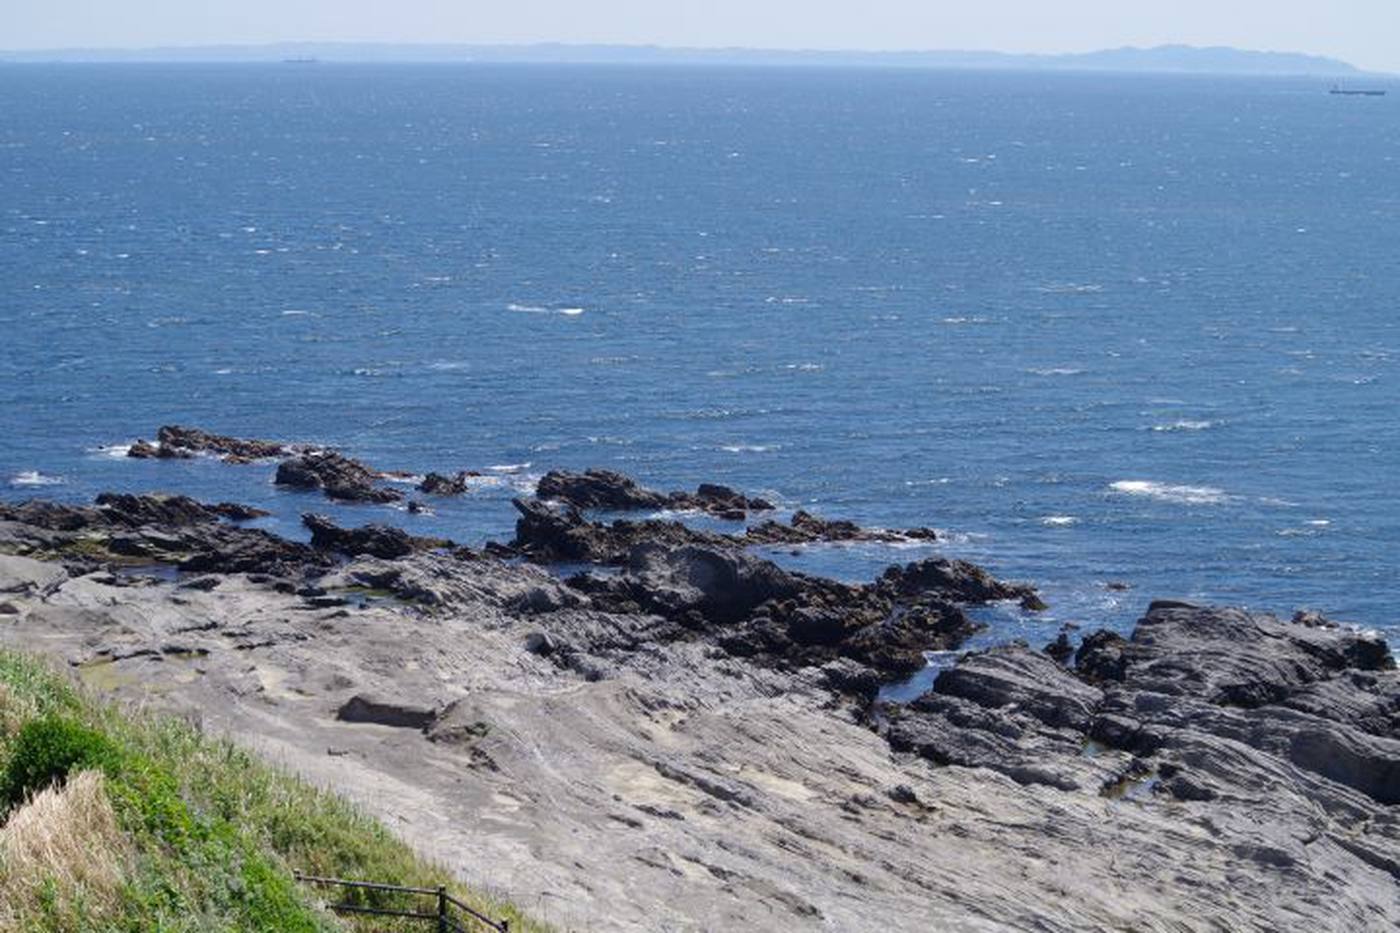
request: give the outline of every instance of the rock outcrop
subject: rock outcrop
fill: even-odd
[[[510,550],[541,562],[586,562],[617,565],[626,561],[632,549],[639,545],[657,543],[675,547],[691,544],[707,547],[740,549],[754,546],[799,545],[823,542],[856,542],[901,543],[935,540],[936,534],[931,528],[896,531],[863,528],[849,521],[827,521],[798,510],[787,525],[772,520],[746,529],[741,534],[724,534],[692,528],[679,521],[659,519],[628,520],[620,519],[607,523],[589,520],[578,506],[552,499],[515,499],[512,503],[519,514]]]
[[[246,519],[261,514],[259,510],[230,503],[206,505],[184,496],[103,493],[92,508],[34,501],[0,507],[0,550],[54,560],[77,573],[113,566],[164,564],[189,572],[257,573],[296,577],[325,568],[328,558],[305,545],[289,541],[262,530],[229,524],[225,519]]]
[[[280,463],[274,480],[276,484],[304,490],[321,490],[328,498],[345,501],[372,503],[386,503],[400,501],[404,496],[399,490],[377,486],[376,482],[382,478],[382,474],[357,461],[332,451],[311,451]]]
[[[178,459],[187,458],[197,453],[218,454],[229,463],[248,463],[258,460],[289,456],[299,448],[277,442],[245,439],[210,433],[200,429],[167,424],[158,429],[156,445],[140,439],[128,449],[128,457],[143,459]]]
[[[1225,801],[1242,812],[1282,807],[1301,819],[1315,806],[1344,821],[1400,804],[1400,680],[1384,640],[1313,617],[1287,622],[1237,610],[1155,602],[1127,640],[1108,631],[1091,634],[1079,648],[1073,671],[1024,646],[1010,645],[971,655],[939,675],[931,692],[908,706],[885,708],[884,730],[893,748],[916,753],[939,764],[989,768],[1022,783],[1041,783],[1069,790],[1089,788],[1110,796],[1135,791],[1184,802]],[[1376,840],[1371,859],[1400,866],[1400,835]],[[1305,842],[1272,840],[1290,860],[1306,859]]]
[[[750,511],[770,511],[775,507],[765,499],[748,497],[729,487],[711,483],[701,484],[694,493],[681,492],[661,493],[641,486],[633,479],[615,471],[593,469],[580,473],[564,471],[551,471],[541,478],[536,493],[539,498],[568,504],[577,508],[613,511],[659,510],[663,509],[703,511],[729,520],[743,520]]]
[[[415,552],[452,547],[452,541],[411,536],[401,529],[383,524],[373,524],[351,529],[342,528],[327,516],[307,514],[302,517],[303,524],[312,534],[311,544],[313,548],[338,552],[350,556],[370,556],[390,560],[405,557]]]
[[[469,473],[463,471],[451,476],[430,471],[424,478],[417,487],[419,491],[429,495],[446,496],[456,496],[465,494],[468,490],[468,483]]]

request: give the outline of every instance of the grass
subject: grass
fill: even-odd
[[[35,659],[0,650],[0,929],[19,931],[245,931],[432,930],[434,924],[400,925],[338,918],[323,908],[321,897],[337,897],[295,882],[293,872],[432,888],[440,885],[489,917],[509,920],[512,931],[545,931],[511,906],[463,887],[343,799],[270,766],[230,742],[207,738],[183,722],[128,713],[93,699]]]

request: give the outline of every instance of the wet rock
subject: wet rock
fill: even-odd
[[[381,475],[359,462],[331,451],[316,451],[306,453],[280,463],[274,480],[276,484],[302,489],[321,489],[328,498],[347,501],[378,503],[394,502],[404,498],[400,491],[374,486]]]
[[[139,439],[128,448],[127,457],[135,459],[190,459],[194,457],[194,452],[187,449],[161,444],[154,445],[143,439]]]
[[[200,429],[173,425],[159,427],[157,436],[161,449],[166,450],[222,454],[227,459],[238,462],[248,462],[287,456],[294,451],[294,447],[271,441],[244,439],[210,433]]]

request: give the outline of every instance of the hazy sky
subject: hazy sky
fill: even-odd
[[[0,0],[0,48],[118,47],[314,40],[493,43],[542,41],[789,48],[900,49],[993,49],[1007,51],[1082,51],[1122,45],[1151,45],[1174,42],[1307,52],[1339,57],[1363,67],[1400,72],[1400,0],[629,0]]]

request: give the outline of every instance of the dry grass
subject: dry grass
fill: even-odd
[[[12,929],[31,918],[44,917],[76,924],[73,928],[86,928],[120,912],[120,890],[130,855],[127,841],[119,828],[101,773],[89,770],[72,776],[63,786],[45,789],[12,813],[0,832],[0,929]]]
[[[6,683],[0,680],[0,747],[18,733],[23,724],[34,717],[37,711],[37,705],[32,699],[17,692]]]

